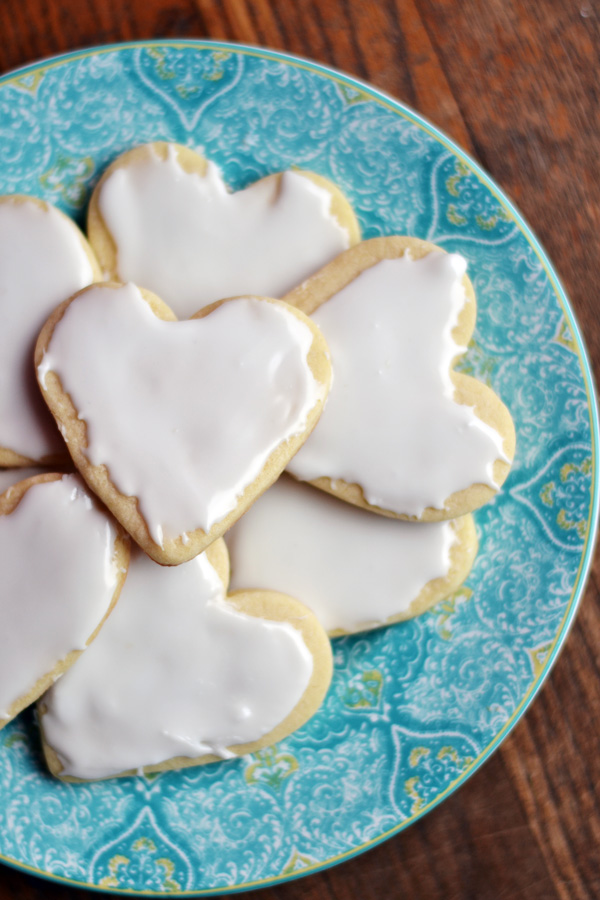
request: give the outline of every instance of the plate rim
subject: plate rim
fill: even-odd
[[[419,127],[459,158],[508,212],[540,261],[574,337],[576,353],[585,384],[592,454],[590,504],[585,541],[571,594],[543,665],[507,722],[468,767],[436,797],[416,813],[360,846],[294,872],[231,886],[167,892],[98,886],[45,871],[0,853],[1,864],[54,883],[65,884],[90,891],[121,896],[146,897],[197,897],[239,893],[286,883],[333,867],[362,854],[400,833],[434,809],[478,771],[523,717],[543,686],[565,643],[587,585],[597,541],[600,512],[600,434],[597,391],[587,346],[564,286],[549,257],[530,225],[509,196],[469,153],[424,116],[401,101],[363,80],[332,67],[295,54],[244,43],[197,38],[164,38],[137,40],[90,46],[45,57],[11,70],[0,76],[0,90],[33,71],[48,70],[79,59],[113,52],[158,47],[218,50],[278,61],[315,73],[358,90]]]

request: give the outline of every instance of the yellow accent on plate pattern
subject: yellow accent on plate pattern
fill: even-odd
[[[58,194],[58,197],[72,207],[79,208],[83,206],[87,199],[87,184],[94,172],[94,160],[89,156],[78,158],[60,154],[55,163],[39,176],[39,182],[44,191],[54,194]]]
[[[409,765],[413,768],[417,766],[422,759],[428,756],[431,752],[429,748],[425,747],[416,747],[411,750],[409,758]]]
[[[563,483],[567,481],[571,474],[579,474],[588,475],[591,471],[592,462],[591,457],[587,457],[579,466],[573,463],[567,463],[561,467],[560,474],[560,478]]]
[[[265,784],[276,790],[280,788],[283,782],[299,769],[299,763],[295,756],[289,753],[279,752],[276,745],[257,752],[251,756],[255,761],[246,769],[244,775],[246,783],[250,785]]]
[[[100,887],[119,887],[119,868],[129,865],[130,859],[122,855],[116,855],[109,861],[109,871],[111,874],[101,879],[99,883]]]
[[[414,801],[411,808],[411,816],[417,813],[424,807],[425,803],[424,799],[420,796],[417,790],[417,785],[419,785],[419,778],[415,776],[406,780],[404,785],[407,795]]]
[[[565,319],[562,319],[560,325],[559,330],[554,339],[557,343],[561,344],[574,353],[577,353],[577,346],[573,338],[572,333]]]
[[[527,650],[528,655],[531,661],[534,677],[537,678],[543,670],[547,660],[547,658],[553,646],[552,642],[544,642],[535,648]]]
[[[384,680],[382,673],[378,670],[373,669],[363,671],[360,675],[352,678],[346,688],[344,695],[344,705],[349,708],[355,710],[376,708],[380,703]]]
[[[458,198],[460,194],[458,186],[463,178],[469,175],[470,170],[467,165],[457,160],[455,168],[455,174],[447,178],[445,185],[448,192],[453,197]]]
[[[469,756],[460,757],[460,756],[455,748],[450,746],[445,746],[440,749],[437,755],[437,759],[441,761],[447,758],[453,761],[460,770],[467,768],[473,761],[473,757]]]
[[[289,875],[314,864],[314,859],[307,855],[299,853],[296,849],[282,870],[282,875]]]
[[[473,595],[473,589],[463,585],[453,594],[439,603],[431,610],[431,614],[438,619],[437,624],[438,632],[443,639],[447,641],[452,640],[453,633],[448,623],[455,614],[459,605],[466,602],[470,601]]]
[[[21,89],[33,94],[35,94],[39,86],[43,79],[45,74],[43,70],[39,70],[28,74],[23,75],[14,79],[14,84]]]

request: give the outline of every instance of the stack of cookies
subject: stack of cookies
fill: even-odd
[[[475,327],[475,297],[464,259],[413,237],[385,237],[362,242],[354,213],[336,185],[313,173],[290,171],[270,176],[231,194],[214,165],[187,148],[157,142],[123,154],[103,175],[90,201],[87,240],[70,220],[40,200],[18,196],[0,198],[0,366],[4,367],[0,400],[0,556],[3,574],[0,617],[9,650],[0,657],[0,728],[36,699],[48,766],[60,779],[86,780],[193,765],[249,753],[290,734],[316,712],[326,694],[332,669],[330,637],[386,625],[421,613],[456,589],[470,570],[478,546],[471,511],[489,501],[505,481],[516,442],[510,414],[489,387],[453,370]]]

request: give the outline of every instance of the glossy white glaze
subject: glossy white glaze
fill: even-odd
[[[325,410],[311,436],[288,466],[288,471],[304,481],[324,476],[360,485],[369,504],[400,514],[420,516],[426,507],[442,509],[450,494],[478,483],[495,487],[492,468],[496,459],[504,459],[501,436],[476,416],[470,407],[456,403],[449,369],[454,358],[465,349],[458,346],[451,334],[466,299],[462,281],[467,262],[459,255],[433,252],[415,261],[407,255],[397,259],[386,259],[367,269],[315,311],[312,317],[325,336],[331,352],[334,379]]]
[[[99,196],[99,209],[116,245],[119,278],[153,290],[172,307],[178,318],[188,317],[216,299],[246,294],[280,297],[349,246],[349,236],[330,212],[331,193],[295,172],[285,172],[280,183],[260,181],[239,192],[229,192],[217,167],[209,162],[205,176],[187,173],[178,163],[176,151],[172,146],[165,161],[153,153],[143,161],[116,169],[103,184]]]
[[[114,561],[116,530],[111,520],[95,505],[78,476],[66,475],[60,480],[40,484],[30,487],[13,512],[0,517],[0,571],[2,575],[2,594],[0,600],[0,633],[3,637],[0,659],[0,718],[6,718],[9,706],[33,688],[35,684],[72,650],[83,649],[109,608],[118,580],[118,572]]]
[[[95,642],[44,698],[48,711],[43,718],[44,736],[57,753],[64,767],[62,774],[85,778],[100,778],[168,760],[176,756],[195,757],[210,753],[226,757],[233,755],[228,748],[259,739],[286,718],[307,689],[314,663],[300,633],[289,624],[272,622],[239,613],[225,599],[225,588],[205,554],[177,567],[161,567],[134,548],[128,577],[117,606]]]
[[[202,527],[206,532],[234,509],[242,492],[260,473],[272,452],[288,439],[304,430],[308,414],[325,390],[312,375],[306,358],[313,340],[311,329],[283,306],[251,298],[228,301],[205,318],[171,323],[157,318],[134,284],[118,288],[94,287],[74,301],[57,326],[39,369],[42,383],[48,370],[56,372],[88,428],[87,458],[95,465],[106,464],[112,481],[122,493],[138,497],[140,510],[156,544]]]
[[[23,203],[9,202],[0,204],[0,446],[32,459],[40,459],[44,456],[64,452],[64,445],[53,421],[40,396],[33,365],[33,351],[38,332],[56,305],[93,280],[93,270],[75,226],[50,207],[45,210],[32,201]]]
[[[232,564],[232,588],[249,587],[281,591],[299,599],[311,609],[327,631],[358,631],[367,624],[380,623],[407,610],[424,586],[433,579],[446,576],[450,566],[450,550],[456,539],[453,522],[413,524],[382,517],[351,506],[310,486],[301,484],[284,474],[225,535]]]

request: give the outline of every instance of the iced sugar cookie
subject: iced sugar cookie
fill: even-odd
[[[134,286],[104,284],[88,288],[58,309],[41,332],[36,351],[36,364],[43,393],[65,437],[74,462],[86,480],[145,551],[158,562],[175,565],[198,554],[229,527],[269,484],[273,482],[317,422],[329,385],[330,369],[326,346],[319,331],[306,316],[278,301],[249,297],[233,299],[205,309],[192,319],[178,322],[165,304]]]
[[[238,192],[230,192],[216,166],[188,148],[162,142],[141,146],[120,156],[105,173],[92,195],[88,219],[88,236],[108,276],[117,281],[131,281],[157,293],[183,319],[220,298],[248,294],[279,297],[361,238],[353,211],[337,187],[324,178],[309,172],[288,171],[271,175]]]
[[[203,554],[179,567],[160,567],[135,547],[128,576],[120,601],[93,646],[41,701],[41,720],[46,757],[51,771],[64,779],[91,779],[183,767],[246,754],[279,740],[305,722],[321,704],[331,677],[331,650],[325,633],[306,608],[281,594],[253,591],[239,592],[226,597],[228,561],[223,541],[217,541]]]
[[[100,269],[86,240],[73,222],[55,208],[35,198],[18,195],[0,196],[0,466],[23,466],[35,461],[49,464],[65,458],[64,445],[39,393],[32,364],[34,346],[39,330],[56,305],[81,288],[100,277]]]
[[[468,575],[476,553],[477,543],[473,519],[468,515],[456,520],[420,524],[395,521],[349,505],[283,475],[226,534],[231,559],[233,588],[243,585],[274,589],[299,598],[313,611],[330,636],[359,631],[410,618],[420,614],[455,590]]]
[[[413,238],[391,237],[370,240],[346,252],[284,298],[309,315],[322,331],[330,348],[335,381],[319,426],[287,468],[294,475],[349,502],[392,517],[427,521],[458,517],[490,500],[507,477],[515,446],[514,426],[508,410],[489,387],[452,369],[465,349],[475,324],[475,294],[465,273],[466,261],[457,254],[447,254],[431,244]]]
[[[0,496],[0,569],[2,580],[0,603],[0,633],[4,636],[0,658],[0,728],[43,693],[77,658],[95,636],[117,599],[126,574],[129,557],[129,543],[118,528],[96,504],[78,476],[47,473],[19,482]]]

